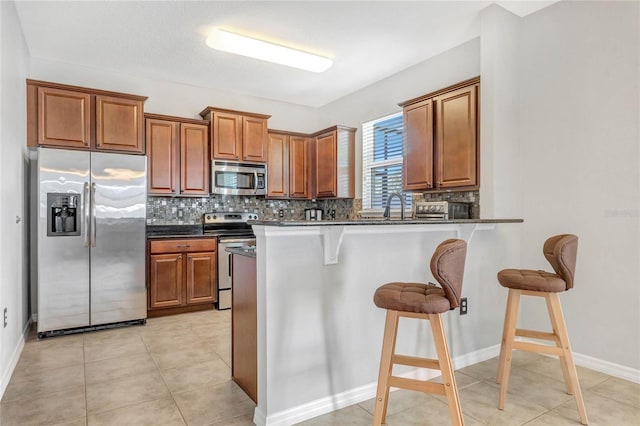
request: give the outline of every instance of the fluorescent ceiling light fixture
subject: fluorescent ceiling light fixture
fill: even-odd
[[[214,49],[293,67],[318,73],[326,70],[332,66],[333,61],[327,58],[294,49],[252,38],[217,29],[209,35],[206,41],[208,46]]]

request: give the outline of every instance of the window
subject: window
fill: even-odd
[[[394,192],[401,192],[403,183],[403,116],[401,112],[363,124],[363,209],[381,209],[385,207],[389,195]],[[411,193],[404,194],[405,202],[405,208],[411,209],[412,198]],[[391,207],[400,209],[400,201],[396,198],[392,198]]]

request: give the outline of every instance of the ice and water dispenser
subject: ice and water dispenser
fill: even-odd
[[[78,206],[80,194],[58,193],[47,193],[47,207],[48,223],[47,236],[75,236],[80,235],[80,211]]]

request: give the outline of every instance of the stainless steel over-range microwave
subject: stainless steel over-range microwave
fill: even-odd
[[[266,195],[267,183],[267,169],[266,164],[256,163],[239,162],[217,161],[212,161],[211,176],[211,191],[213,194],[236,195],[254,195],[261,196]]]

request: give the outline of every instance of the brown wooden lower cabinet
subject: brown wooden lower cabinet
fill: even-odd
[[[257,404],[257,326],[256,261],[255,257],[234,254],[232,261],[233,290],[232,297],[232,378],[247,394]]]
[[[149,295],[148,316],[152,317],[202,309],[211,309],[216,301],[217,253],[217,238],[200,238],[198,239],[166,239],[150,240],[149,245],[149,268],[148,281]]]

